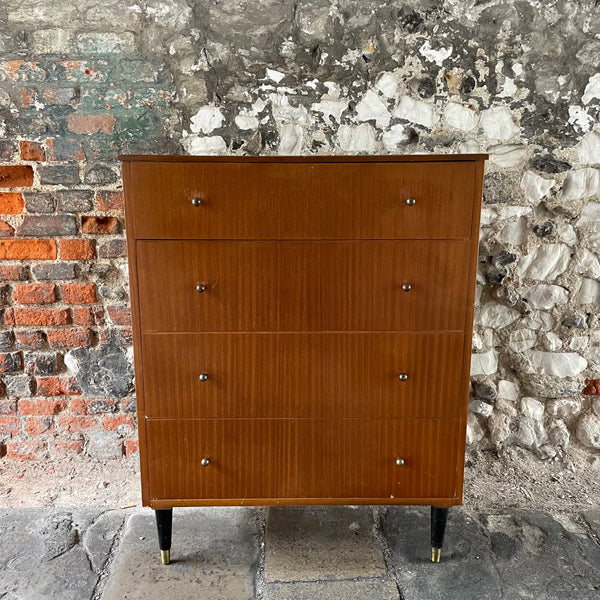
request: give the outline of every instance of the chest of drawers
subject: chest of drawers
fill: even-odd
[[[169,562],[171,509],[176,506],[287,504],[431,504],[433,558],[438,561],[448,507],[461,502],[474,292],[484,155],[308,158],[302,157],[235,158],[122,156],[132,303],[143,503],[156,511],[163,562]]]

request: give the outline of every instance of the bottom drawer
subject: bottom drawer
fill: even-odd
[[[146,431],[150,500],[190,500],[217,499],[250,504],[253,499],[347,499],[350,505],[353,499],[400,499],[454,498],[456,486],[457,448],[462,422],[456,419],[209,419],[187,420],[147,419]],[[208,466],[202,466],[203,459],[209,459]],[[398,467],[397,458],[405,462]]]

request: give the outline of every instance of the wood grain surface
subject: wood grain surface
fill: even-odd
[[[232,499],[241,502],[245,498],[343,498],[351,505],[354,498],[368,497],[373,498],[453,498],[455,493],[456,457],[459,421],[451,419],[250,419],[155,420],[150,418],[147,423],[150,494],[153,499],[183,498]],[[208,467],[201,466],[202,457],[211,460]],[[404,467],[395,465],[397,457],[405,461]]]
[[[214,163],[174,163],[141,162],[131,164],[132,200],[138,238],[157,239],[404,239],[467,239],[470,233],[472,198],[463,191],[471,189],[474,176],[474,163],[362,163],[346,164]],[[192,198],[202,199],[202,205],[193,206]],[[414,206],[406,205],[407,198],[415,198]]]
[[[368,331],[461,330],[464,326],[467,294],[469,243],[456,241],[280,241],[138,241],[137,246],[139,290],[143,301],[140,307],[143,332],[210,331]],[[203,294],[196,291],[196,284],[204,284],[207,289]],[[408,293],[401,288],[406,282],[412,286]]]
[[[458,374],[462,368],[463,333],[368,333],[257,333],[147,334],[143,335],[144,363],[145,414],[149,417],[192,418],[221,417],[252,418],[329,417],[460,417],[464,403]],[[400,372],[407,375],[405,382],[399,379]],[[200,381],[200,374],[208,375],[205,381]]]

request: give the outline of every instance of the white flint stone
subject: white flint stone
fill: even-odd
[[[600,282],[592,279],[583,278],[578,291],[575,296],[575,301],[577,305],[596,304],[600,301]]]
[[[312,110],[316,112],[321,112],[326,120],[332,125],[339,124],[341,120],[341,115],[348,107],[348,100],[345,100],[333,98],[327,98],[323,96],[320,102],[312,104]]]
[[[367,121],[374,120],[377,126],[383,128],[388,127],[391,117],[386,105],[374,91],[368,90],[360,101],[356,106],[357,117],[359,121]]]
[[[63,360],[64,364],[73,375],[75,375],[79,372],[80,366],[79,360],[74,356],[72,352],[68,352],[64,355]]]
[[[544,411],[544,405],[536,399],[529,397],[523,397],[521,400],[520,408],[523,415],[531,419],[539,421],[543,419]]]
[[[577,351],[584,350],[587,346],[589,341],[589,337],[585,335],[581,335],[579,336],[573,336],[569,342],[568,346],[570,350]]]
[[[481,152],[479,144],[474,140],[466,140],[457,144],[456,149],[456,154],[476,154]]]
[[[273,69],[267,68],[266,71],[266,78],[270,79],[276,83],[280,83],[285,77],[285,73],[283,73],[279,71]]]
[[[282,93],[270,94],[271,105],[273,117],[278,124],[285,123],[296,123],[302,125],[306,125],[309,123],[308,110],[302,105],[295,107],[289,104],[289,100],[288,96]]]
[[[511,401],[516,401],[518,397],[518,388],[514,382],[507,380],[498,380],[498,388],[497,397],[505,399]]]
[[[547,179],[538,175],[532,171],[529,170],[525,172],[522,178],[520,186],[527,200],[533,204],[537,204],[545,197],[546,197],[556,182],[554,179]]]
[[[439,66],[442,66],[443,61],[450,57],[453,51],[453,46],[450,46],[447,48],[442,47],[438,49],[433,49],[428,39],[423,44],[419,49],[419,53],[428,61],[433,62]]]
[[[385,147],[388,151],[395,151],[402,144],[406,143],[410,138],[406,131],[406,127],[401,124],[395,124],[387,131],[383,133],[382,140]]]
[[[466,441],[467,445],[471,445],[481,441],[485,437],[485,433],[478,420],[475,414],[469,412],[467,419],[466,437]]]
[[[477,322],[482,326],[488,328],[500,329],[509,325],[517,319],[520,315],[519,311],[505,306],[496,302],[487,302],[479,311]]]
[[[500,218],[504,220],[509,219],[515,217],[521,217],[526,216],[532,213],[533,209],[528,206],[498,206],[497,208]]]
[[[208,106],[202,106],[190,120],[190,130],[196,134],[201,132],[205,134],[211,133],[216,129],[220,127],[225,119],[219,108]]]
[[[361,152],[373,153],[377,150],[376,134],[375,129],[367,122],[357,126],[347,125],[341,125],[338,129],[338,142],[341,149],[346,152],[358,153]]]
[[[527,226],[527,221],[525,217],[521,217],[515,221],[510,221],[505,224],[502,230],[498,233],[497,238],[502,241],[513,246],[520,246],[526,242],[528,233]]]
[[[509,345],[512,350],[516,352],[522,352],[535,346],[537,341],[537,335],[534,330],[526,329],[511,331],[509,338]]]
[[[498,217],[498,211],[494,208],[483,207],[481,210],[480,224],[483,226],[492,224],[496,221]]]
[[[472,354],[471,361],[471,376],[484,375],[492,375],[497,371],[498,365],[498,355],[495,350],[491,350],[484,353]]]
[[[478,125],[479,117],[475,110],[465,106],[452,102],[451,101],[446,108],[444,115],[445,122],[452,127],[458,130],[466,132],[473,130]]]
[[[548,432],[549,440],[554,444],[562,448],[566,448],[568,446],[570,439],[570,434],[568,429],[562,419],[554,422],[551,428]]]
[[[502,106],[496,106],[481,112],[481,122],[485,135],[492,140],[505,141],[520,133],[520,128],[514,123],[513,118],[509,110]]]
[[[600,418],[593,414],[589,414],[583,416],[579,421],[577,426],[576,435],[579,441],[587,447],[598,449],[600,448]]]
[[[304,135],[304,130],[302,126],[296,123],[282,123],[279,127],[279,137],[278,153],[282,155],[297,155],[301,154]]]
[[[600,170],[595,168],[588,167],[572,171],[567,175],[563,184],[562,190],[560,198],[564,201],[583,199],[600,194]]]
[[[484,346],[488,348],[495,346],[494,331],[491,329],[485,329],[483,333],[483,336]]]
[[[407,96],[402,96],[398,104],[393,113],[394,117],[407,120],[410,122],[418,124],[431,129],[434,125],[437,119],[436,118],[435,108],[431,105],[419,100],[414,100]]]
[[[133,347],[129,347],[126,352],[125,355],[126,359],[129,363],[133,365],[134,359],[134,351]]]
[[[493,405],[489,404],[478,399],[474,399],[469,402],[469,409],[471,413],[478,414],[487,419],[492,414],[493,410]]]
[[[577,253],[574,264],[574,270],[576,273],[596,279],[600,279],[600,262],[599,257],[588,249],[582,248]]]
[[[555,352],[561,349],[563,345],[561,338],[554,332],[546,332],[541,335],[541,338],[540,338],[545,349],[551,352]]]
[[[517,272],[521,277],[542,280],[553,280],[566,271],[570,258],[570,248],[564,244],[543,244],[534,249],[531,253],[522,257],[517,268]]]
[[[537,350],[533,350],[525,354],[529,362],[525,366],[526,372],[544,375],[552,375],[560,378],[573,377],[584,371],[588,365],[588,361],[577,353],[559,353],[545,352]]]
[[[483,341],[481,337],[478,333],[474,331],[472,337],[472,350],[479,351],[483,349]]]
[[[254,115],[247,112],[243,111],[236,116],[234,120],[237,127],[242,130],[248,130],[257,129],[259,124],[258,118]]]
[[[594,122],[594,118],[583,108],[581,106],[571,105],[568,109],[569,116],[568,123],[572,125],[577,132],[586,133],[592,129]]]
[[[600,398],[595,398],[592,402],[592,409],[594,413],[596,416],[600,417]]]
[[[511,145],[500,145],[489,147],[488,152],[490,156],[490,161],[495,165],[502,168],[508,168],[522,165],[527,157],[527,150],[526,146],[513,144]]]
[[[588,104],[595,98],[600,98],[600,72],[590,77],[583,94],[582,99],[583,104]]]
[[[600,366],[600,347],[596,346],[588,349],[586,356],[594,365]],[[597,374],[600,369],[597,368],[595,370]]]
[[[494,405],[494,410],[497,411],[503,412],[513,417],[517,415],[517,410],[513,402],[503,398],[497,398]]]
[[[579,161],[583,164],[596,164],[600,163],[600,133],[593,131],[583,136],[579,145],[578,150]]]
[[[559,225],[559,240],[568,245],[573,245],[577,244],[578,240],[577,235],[573,227],[569,224],[563,223]]]
[[[503,412],[499,412],[495,411],[487,422],[488,429],[490,437],[490,440],[494,446],[499,446],[509,438],[511,437],[511,416]]]
[[[525,417],[519,420],[519,426],[515,438],[516,443],[526,448],[537,448],[546,441],[546,435],[542,422]]]
[[[583,237],[587,242],[592,250],[597,251],[595,252],[600,252],[600,231],[585,231]]]
[[[395,96],[398,86],[398,81],[391,73],[385,72],[380,75],[375,84],[375,87],[385,95],[386,97],[391,98]]]
[[[557,399],[551,400],[546,404],[546,409],[549,415],[563,419],[569,419],[577,415],[581,410],[580,402],[576,400],[568,398],[561,398]]]
[[[537,309],[550,309],[557,305],[563,305],[567,303],[569,299],[569,294],[567,290],[561,286],[549,284],[539,284],[524,288],[522,295],[529,305]]]
[[[227,151],[227,147],[224,139],[220,136],[203,137],[199,136],[189,136],[181,142],[185,150],[191,155],[216,155],[225,154]]]
[[[555,320],[551,314],[540,310],[536,310],[531,312],[527,317],[522,320],[523,326],[536,330],[549,331],[555,328]]]
[[[577,227],[592,226],[600,223],[600,203],[596,202],[589,202],[583,209],[579,219],[577,222]]]

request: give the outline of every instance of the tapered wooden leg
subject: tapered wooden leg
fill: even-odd
[[[444,540],[445,532],[449,508],[442,508],[431,506],[431,535],[432,557],[432,562],[440,562],[441,552]]]
[[[173,509],[156,509],[155,514],[158,534],[159,546],[162,564],[168,565],[170,562],[170,553],[172,534],[172,519]]]

